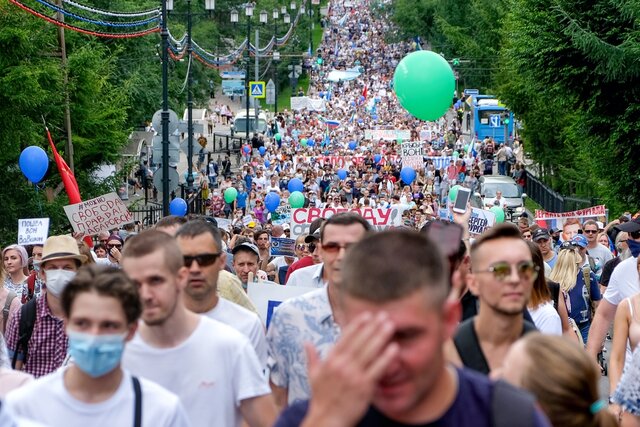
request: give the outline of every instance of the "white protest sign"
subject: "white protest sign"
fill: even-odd
[[[472,212],[471,216],[468,221],[469,229],[469,233],[472,235],[478,235],[483,233],[487,229],[491,227],[495,224],[495,215],[492,211],[475,208],[472,208]]]
[[[423,151],[423,142],[402,142],[401,147],[402,167],[410,167],[418,170],[422,169],[424,165],[423,161],[423,157],[425,153]]]
[[[93,235],[103,231],[107,231],[125,224],[133,222],[132,214],[128,210],[126,206],[116,193],[109,193],[102,196],[86,201],[64,207],[65,212],[75,232],[81,232],[87,235]]]
[[[358,214],[370,223],[373,229],[379,231],[388,228],[397,227],[402,225],[402,215],[398,209],[378,208],[361,208],[357,209],[337,208],[301,208],[292,210],[291,222],[290,226],[291,230],[291,239],[301,235],[305,235],[309,233],[310,225],[315,219],[321,217],[326,219],[337,213],[344,212],[353,212]]]
[[[316,289],[311,287],[289,286],[284,286],[275,284],[260,282],[249,282],[247,292],[248,296],[256,308],[261,319],[266,328],[269,326],[273,313],[277,306],[288,299],[299,296]]]
[[[48,236],[50,218],[32,218],[30,219],[19,219],[18,230],[18,244],[21,245],[44,244],[44,243]]]
[[[217,217],[213,218],[217,221],[218,227],[219,228],[226,231],[230,231],[231,229],[232,222],[230,219],[219,217]]]
[[[253,221],[254,221],[252,216],[250,215],[245,215],[244,217],[243,215],[242,221],[243,225],[247,226]]]

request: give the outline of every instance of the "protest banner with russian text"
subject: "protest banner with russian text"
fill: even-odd
[[[495,215],[492,211],[476,208],[472,208],[472,212],[468,222],[469,230],[470,235],[479,235],[495,224]]]
[[[424,165],[423,160],[424,153],[423,146],[423,142],[407,142],[402,142],[401,147],[402,167],[410,167],[417,170],[422,169]]]
[[[535,210],[535,222],[541,227],[548,229],[552,227],[562,229],[566,220],[572,218],[578,218],[581,223],[589,219],[605,222],[607,222],[608,213],[605,205],[599,205],[579,210],[564,212],[550,212],[542,210]]]
[[[93,235],[103,231],[107,231],[133,222],[133,217],[125,205],[116,193],[109,193],[102,196],[75,204],[64,206],[65,212],[75,232]]]
[[[369,129],[365,131],[365,139],[374,141],[381,140],[391,141],[404,140],[408,140],[411,138],[411,134],[409,130],[383,129]]]
[[[353,212],[361,216],[371,224],[372,228],[378,231],[389,228],[397,227],[402,225],[402,215],[398,209],[378,208],[357,208],[353,209],[347,208],[300,208],[292,211],[291,222],[291,237],[296,238],[297,236],[309,234],[310,225],[316,219],[321,217],[326,219],[337,213],[346,212]]]
[[[295,239],[279,237],[271,237],[270,242],[270,256],[288,256],[292,257],[295,256]]]
[[[18,226],[18,244],[23,245],[44,244],[44,243],[48,236],[50,218],[31,218],[29,219],[19,219]]]

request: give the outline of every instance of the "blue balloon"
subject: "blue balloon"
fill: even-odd
[[[315,143],[316,142],[312,139],[307,139],[307,145],[310,147],[314,147]]]
[[[324,98],[325,94],[325,92],[319,92],[319,96],[320,98]]]
[[[170,214],[178,216],[182,216],[186,215],[188,209],[187,204],[185,200],[179,197],[177,197],[170,202],[169,209]]]
[[[250,151],[250,147],[248,146],[244,146],[243,149],[243,150],[247,155]]]
[[[354,150],[357,148],[357,142],[355,141],[350,141],[348,145],[349,147],[349,149]]]
[[[49,161],[47,154],[40,146],[29,146],[22,151],[19,158],[19,165],[22,172],[28,180],[35,184],[39,183],[47,172]]]
[[[343,169],[339,169],[337,172],[337,174],[340,179],[341,180],[345,180],[347,177],[347,171]]]
[[[401,169],[400,176],[402,180],[405,184],[410,184],[415,180],[416,176],[416,172],[413,168],[409,167],[405,167]]]
[[[292,193],[296,191],[301,192],[303,192],[304,188],[303,182],[300,179],[296,178],[292,178],[289,182],[287,187],[290,193]]]
[[[356,106],[356,102],[355,101],[351,101],[350,104],[352,106]]]
[[[265,160],[264,163],[265,167],[269,168],[270,167],[270,163],[269,160]]]
[[[375,163],[379,163],[381,161],[382,157],[380,154],[376,154],[375,156],[374,154],[374,161]]]
[[[364,95],[361,95],[360,98],[359,97],[361,103],[364,102],[365,98]]]
[[[259,152],[261,156],[264,156],[266,152],[266,148],[264,146],[260,146],[259,148]]]
[[[372,119],[375,121],[379,119],[377,118],[379,118],[377,114],[373,114],[372,117]]]
[[[273,212],[279,207],[280,203],[280,197],[277,193],[273,192],[269,192],[265,198],[265,207],[271,212]]]

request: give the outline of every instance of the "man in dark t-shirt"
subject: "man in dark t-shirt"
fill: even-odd
[[[322,361],[313,347],[306,347],[312,396],[310,401],[297,403],[286,409],[276,423],[276,427],[303,426],[431,426],[488,427],[496,425],[549,426],[548,422],[536,407],[531,396],[503,383],[494,383],[482,375],[448,365],[442,347],[454,332],[460,316],[460,307],[457,298],[448,298],[449,270],[435,243],[423,235],[407,230],[398,229],[369,235],[348,249],[341,263],[342,280],[328,296],[330,305],[337,305],[337,319],[341,327],[341,338]]]

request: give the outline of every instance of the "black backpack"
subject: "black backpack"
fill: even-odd
[[[20,352],[24,355],[23,362],[23,366],[27,363],[28,345],[33,332],[36,321],[37,302],[37,298],[33,298],[26,303],[21,307],[19,325],[19,334],[12,362],[12,366],[15,370],[18,355]]]

